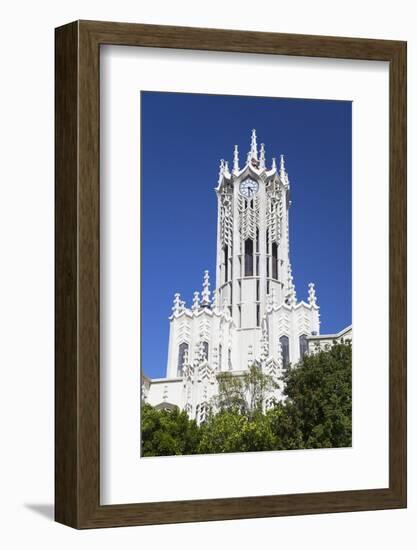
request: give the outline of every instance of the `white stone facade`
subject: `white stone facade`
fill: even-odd
[[[143,377],[142,391],[144,400],[154,406],[169,408],[175,405],[187,411],[190,417],[200,422],[206,418],[211,400],[217,391],[216,374],[226,370],[238,375],[256,360],[264,371],[279,379],[284,369],[296,364],[311,348],[311,340],[319,341],[320,323],[314,284],[310,282],[307,301],[298,301],[291,271],[289,237],[290,183],[282,154],[278,168],[274,158],[270,168],[266,167],[265,150],[263,143],[258,149],[256,133],[253,129],[250,148],[244,165],[240,167],[238,149],[235,145],[232,170],[222,159],[216,192],[218,204],[217,231],[216,286],[211,293],[208,270],[204,274],[202,292],[195,292],[192,307],[187,307],[179,294],[175,294],[171,318],[166,378],[153,380]],[[281,398],[281,391],[277,389],[270,397]],[[326,340],[332,340],[333,335],[327,335]]]

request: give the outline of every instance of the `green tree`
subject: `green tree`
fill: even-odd
[[[218,376],[219,392],[207,421],[198,428],[195,421],[190,420],[185,412],[177,409],[170,411],[158,410],[146,404],[142,408],[142,456],[160,456],[205,453],[219,453],[351,446],[352,432],[351,343],[339,343],[311,355],[307,355],[293,368],[287,371],[283,377],[285,399],[263,414],[263,404],[270,391],[277,387],[271,376],[263,374],[258,364],[252,365],[248,371],[241,375],[222,373]]]
[[[221,411],[237,412],[252,419],[262,412],[264,402],[269,392],[276,388],[276,384],[271,376],[264,374],[261,369],[260,365],[255,362],[242,374],[237,375],[229,372],[222,372],[217,377],[219,387],[218,394],[213,402],[214,409]]]
[[[142,406],[141,430],[142,448],[142,456],[165,456],[194,454],[198,452],[198,447],[200,439],[200,432],[195,421],[189,419],[187,413],[176,408],[171,411],[159,410],[148,404]]]
[[[266,416],[260,413],[253,416],[251,418],[237,411],[229,410],[224,410],[211,416],[205,424],[201,426],[201,437],[198,452],[206,454],[217,453],[242,452],[273,450],[276,446],[275,436],[272,430],[271,425]]]
[[[288,371],[283,377],[285,401],[278,406],[278,413],[273,419],[274,432],[283,448],[297,448],[293,446],[299,444],[298,448],[315,448],[346,447],[351,446],[352,436],[352,387],[351,360],[352,352],[350,342],[336,344],[326,349],[310,355],[306,355],[296,367]]]
[[[279,401],[272,409],[268,410],[266,414],[271,430],[274,435],[275,445],[274,450],[291,450],[304,448],[304,444],[303,433],[301,429],[301,423],[299,418],[296,413],[296,409],[288,404],[285,404]]]

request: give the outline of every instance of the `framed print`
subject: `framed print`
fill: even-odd
[[[56,520],[76,529],[399,508],[406,507],[406,46],[405,42],[84,21],[77,21],[56,29]]]

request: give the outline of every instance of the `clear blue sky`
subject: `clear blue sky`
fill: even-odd
[[[141,122],[142,258],[142,367],[147,375],[153,377],[165,376],[171,308],[174,293],[179,291],[190,306],[193,290],[201,290],[203,270],[210,269],[212,289],[215,283],[216,201],[214,189],[217,183],[220,158],[232,161],[233,145],[238,143],[241,161],[245,159],[250,143],[251,128],[257,128],[258,143],[265,143],[268,167],[272,158],[284,154],[291,184],[290,239],[291,260],[298,299],[306,299],[308,282],[315,282],[321,314],[321,333],[337,332],[351,323],[351,103],[343,101],[284,99],[148,92],[141,92]]]

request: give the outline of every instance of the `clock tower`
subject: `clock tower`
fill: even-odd
[[[143,390],[148,402],[159,407],[178,406],[199,422],[205,421],[218,391],[217,373],[231,370],[233,375],[240,376],[255,362],[277,381],[277,388],[265,399],[265,408],[275,399],[282,399],[282,374],[291,364],[295,365],[309,349],[309,340],[318,338],[320,323],[314,284],[310,282],[307,301],[297,300],[290,262],[289,237],[290,183],[282,154],[278,166],[275,157],[267,167],[264,143],[258,147],[256,132],[252,130],[250,149],[244,161],[240,160],[237,145],[234,150],[232,167],[222,159],[216,188],[217,206],[216,286],[211,290],[208,270],[204,273],[202,291],[194,291],[191,307],[176,292],[170,318],[167,370],[166,378],[145,380]]]
[[[289,256],[289,179],[285,168],[283,156],[281,154],[279,170],[274,158],[270,170],[266,166],[264,143],[258,150],[256,131],[252,130],[250,150],[244,163],[240,164],[238,146],[234,150],[233,166],[230,171],[227,162],[221,161],[218,184],[216,191],[218,201],[216,286],[219,294],[218,298],[220,303],[227,306],[241,340],[239,347],[245,354],[247,346],[251,346],[255,354],[259,351],[262,332],[262,320],[265,315],[268,303],[290,302],[294,293]],[[236,352],[235,360],[240,363],[242,359]]]

